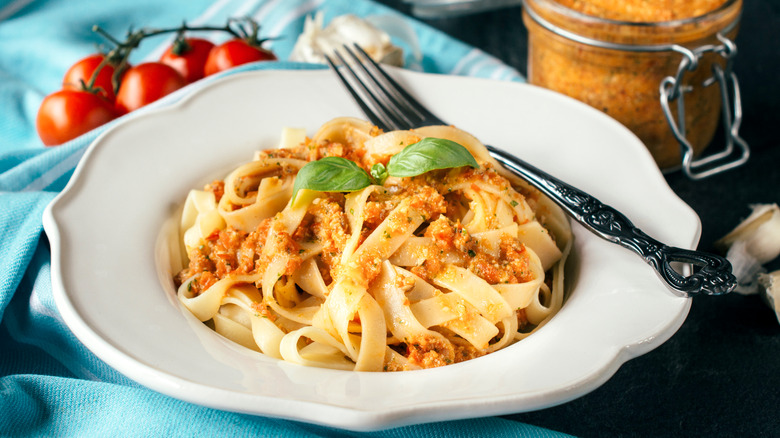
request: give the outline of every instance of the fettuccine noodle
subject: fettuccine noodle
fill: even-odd
[[[500,167],[476,138],[450,125],[384,133],[364,120],[341,118],[326,123],[311,139],[296,131],[288,131],[280,148],[263,151],[222,179],[188,194],[180,221],[185,268],[176,277],[179,300],[194,316],[225,337],[263,354],[301,365],[360,371],[395,371],[435,367],[468,360],[505,348],[541,327],[561,308],[564,298],[564,264],[573,241],[567,218],[559,208]],[[347,193],[299,191],[292,203],[293,187],[297,172],[308,162],[328,156],[346,157],[368,171],[374,163],[387,164],[391,156],[427,136],[451,140],[467,148],[479,163],[479,168],[464,167],[431,171],[417,177],[405,178],[390,177],[382,184]]]

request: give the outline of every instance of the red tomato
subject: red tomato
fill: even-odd
[[[43,101],[39,109],[36,120],[36,125],[39,136],[46,146],[58,145],[77,137],[116,118],[117,114],[112,104],[103,98],[91,92],[76,90],[61,90],[47,96]]]
[[[86,57],[73,64],[65,74],[63,78],[63,89],[80,90],[84,89],[81,83],[82,79],[86,85],[89,85],[92,75],[105,56],[98,53]],[[100,70],[93,84],[93,88],[101,88],[100,95],[111,101],[115,100],[115,94],[112,83],[112,77],[115,71],[115,67],[110,64],[105,64]]]
[[[157,62],[147,62],[130,68],[125,74],[116,97],[116,107],[122,114],[133,111],[157,100],[186,85],[185,79],[173,68],[168,65]]]
[[[241,39],[232,39],[212,49],[207,60],[205,68],[205,73],[207,76],[244,64],[257,61],[269,61],[278,59],[274,53],[256,45],[252,45]]]
[[[178,71],[185,79],[189,84],[204,77],[205,64],[211,50],[215,45],[211,42],[207,40],[198,38],[186,38],[182,41],[177,41],[172,44],[161,57],[160,62],[169,65]]]

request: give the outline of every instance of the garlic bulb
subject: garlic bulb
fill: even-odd
[[[318,12],[314,17],[308,16],[304,23],[303,31],[298,38],[289,58],[292,61],[319,63],[326,63],[324,55],[330,55],[338,48],[345,44],[358,43],[375,61],[399,67],[403,66],[403,49],[392,44],[389,35],[365,20],[350,14],[335,17],[327,27],[323,27],[323,12]]]
[[[762,265],[780,256],[780,209],[777,204],[761,204],[752,206],[753,212],[732,231],[714,244],[726,253],[726,258],[731,262],[734,274],[737,278],[738,285],[735,291],[744,294],[753,294],[759,292],[757,280],[758,274],[766,272]]]

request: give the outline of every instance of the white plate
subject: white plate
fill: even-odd
[[[130,117],[103,134],[88,150],[65,191],[47,209],[43,222],[52,246],[52,279],[57,306],[69,327],[97,356],[130,378],[154,390],[190,402],[221,409],[358,430],[373,430],[417,423],[521,412],[560,404],[586,394],[604,383],[623,363],[662,344],[679,328],[688,313],[691,301],[673,295],[639,257],[574,225],[575,245],[567,279],[571,294],[560,313],[533,336],[504,350],[472,361],[435,369],[400,373],[360,373],[301,367],[271,359],[228,342],[197,321],[176,301],[161,230],[189,192],[252,157],[253,150],[275,146],[282,127],[305,127],[311,133],[332,117],[362,115],[328,70],[309,71],[258,71],[233,75],[206,86],[175,105]],[[441,116],[489,143],[506,149],[623,211],[637,226],[665,243],[692,249],[699,239],[700,223],[694,212],[673,194],[640,141],[611,118],[573,100],[529,85],[394,71],[409,88]]]

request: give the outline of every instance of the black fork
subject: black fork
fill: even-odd
[[[556,178],[509,153],[492,146],[486,146],[492,157],[513,173],[525,180],[555,202],[577,221],[602,238],[634,251],[656,270],[659,275],[674,292],[683,296],[691,296],[702,293],[712,295],[724,294],[733,290],[737,283],[728,259],[715,255],[666,245],[652,238],[633,225],[627,217],[612,207],[604,204],[591,195]],[[337,66],[331,57],[326,56],[327,62],[368,119],[383,130],[402,130],[431,125],[447,125],[412,96],[358,45],[354,43],[354,50],[347,45],[342,47],[348,59],[337,50],[335,54],[342,67]],[[691,275],[683,275],[672,267],[675,262],[693,266]],[[342,74],[342,69],[348,72],[349,78]]]

